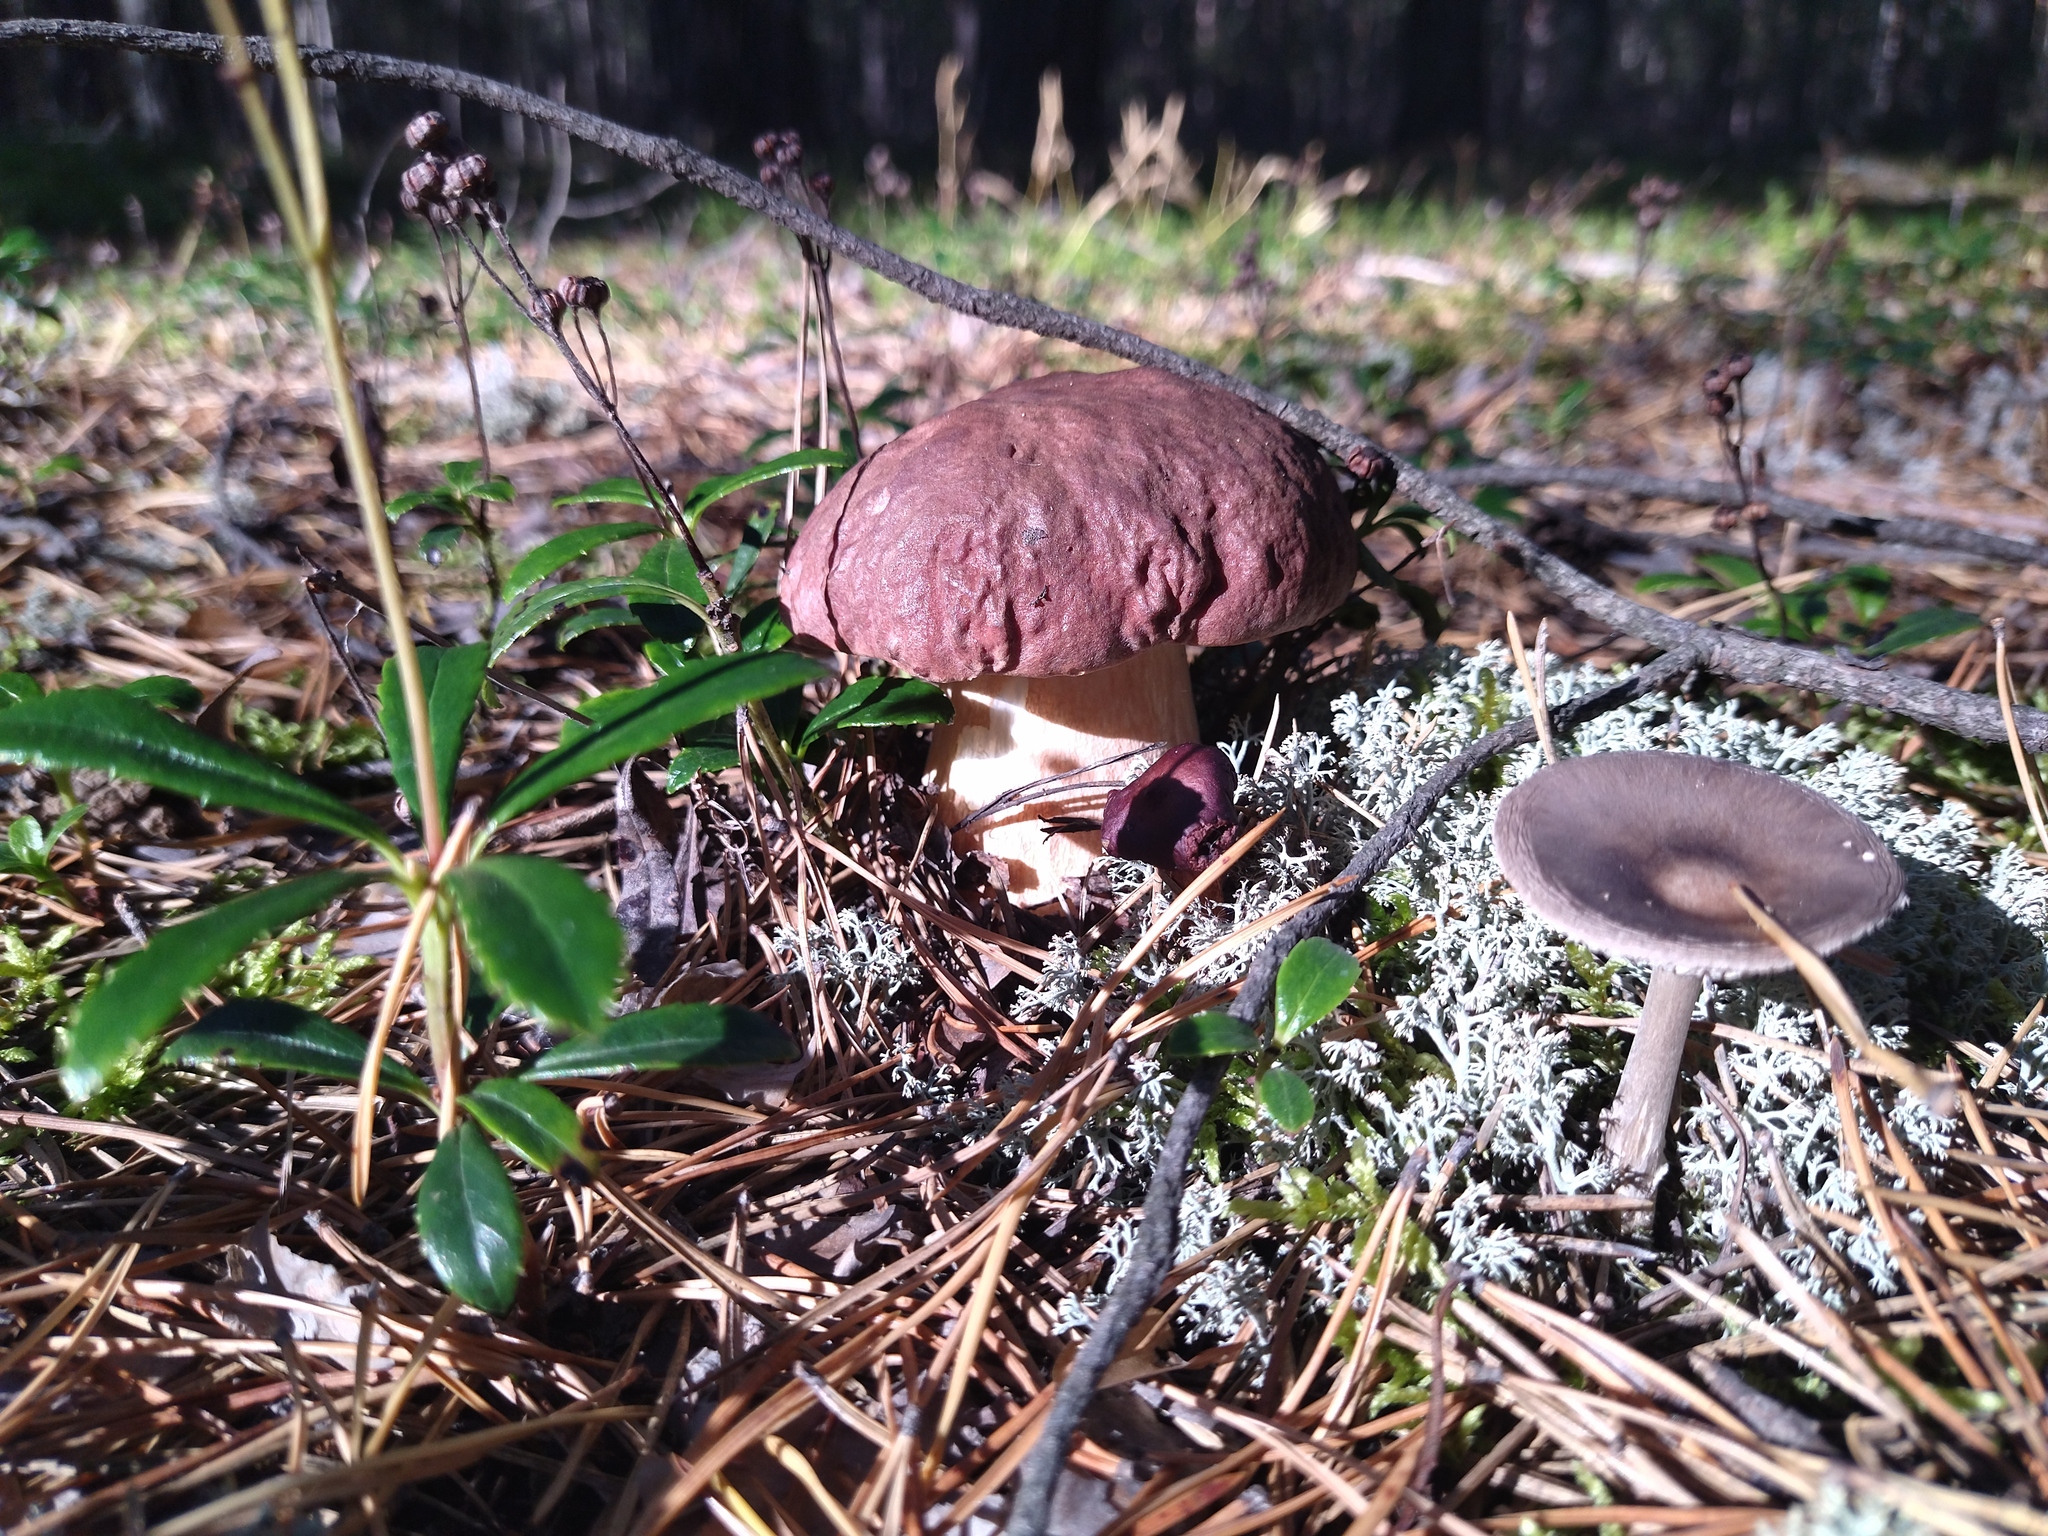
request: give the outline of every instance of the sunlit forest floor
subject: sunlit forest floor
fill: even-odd
[[[1477,458],[1625,467],[1671,478],[1725,478],[1725,464],[1698,378],[1737,349],[1763,359],[1745,388],[1749,441],[1774,489],[1877,514],[1920,513],[2035,537],[2048,495],[2035,481],[2043,445],[2038,307],[2048,290],[2048,235],[2032,217],[1996,207],[1927,214],[1807,211],[1780,197],[1760,211],[1680,208],[1640,251],[1627,211],[1539,218],[1437,204],[1261,210],[1218,229],[1181,215],[1102,221],[1078,237],[1071,223],[990,209],[947,228],[927,213],[866,220],[880,241],[967,280],[1014,289],[1116,323],[1299,398],[1435,467]],[[136,532],[172,544],[252,497],[268,517],[324,491],[317,373],[288,260],[216,250],[211,224],[149,267],[77,265],[15,285],[8,344],[15,412],[0,464],[50,508],[88,504],[109,529],[144,513]],[[789,445],[800,269],[789,238],[710,209],[676,216],[664,236],[560,244],[549,266],[610,279],[609,334],[634,428],[650,432],[683,480]],[[1073,348],[954,316],[841,262],[833,275],[840,333],[868,444],[1017,376],[1104,363]],[[468,392],[431,255],[412,232],[354,265],[348,313],[383,419],[393,491],[427,483],[446,459],[477,456]],[[469,308],[493,461],[521,493],[502,533],[515,549],[549,525],[544,503],[605,469],[610,437],[544,342],[486,281]],[[1588,528],[1625,519],[1659,538],[1705,536],[1712,509],[1608,505],[1556,487],[1522,511]],[[1448,617],[1468,641],[1497,629],[1501,597],[1478,572]],[[7,643],[25,650],[38,642],[33,561],[18,571]],[[237,399],[265,422],[216,466],[223,427]],[[1610,549],[1624,569],[1669,567],[1672,554]],[[163,572],[207,557],[190,543],[151,557]],[[1919,573],[1952,601],[1966,594],[1940,566]],[[149,584],[113,578],[103,595],[120,605]]]
[[[633,1530],[725,1442],[705,1519],[749,1532],[987,1524],[1081,1313],[1099,1304],[1170,1098],[1163,1067],[1095,1088],[1104,1120],[1030,1202],[951,1451],[914,1441],[959,1303],[941,1273],[894,1268],[982,1209],[1010,1161],[947,1182],[948,1150],[998,1125],[1053,1033],[1172,897],[1121,867],[1060,921],[1020,920],[918,842],[923,735],[901,729],[821,770],[874,841],[823,898],[784,867],[729,776],[672,787],[673,807],[732,877],[681,966],[679,998],[745,999],[802,1032],[822,1008],[869,1076],[752,1083],[645,1073],[585,1110],[646,1206],[789,1307],[876,1281],[870,1353],[765,1430],[741,1413],[776,1390],[744,1375],[762,1327],[732,1296],[583,1191],[525,1182],[538,1276],[508,1322],[466,1317],[394,1386],[439,1299],[391,1189],[361,1212],[340,1199],[349,1096],[145,1063],[89,1108],[66,1104],[52,1068],[65,1009],[156,923],[313,856],[282,834],[117,783],[0,777],[7,819],[30,823],[0,895],[0,1212],[0,1527],[230,1529],[265,1499],[325,1528]],[[1292,1152],[1241,1101],[1205,1153],[1203,1208],[1174,1330],[1155,1319],[1077,1451],[1059,1531],[1361,1529],[1427,1516],[1452,1533],[1587,1526],[1734,1536],[1802,1501],[1817,1529],[1869,1518],[2038,1536],[2020,1510],[2048,1494],[2038,1283],[2046,1078],[2019,1044],[2038,1013],[2040,939],[2017,913],[2041,859],[2010,754],[1804,696],[1694,692],[1643,734],[1843,782],[1948,885],[1915,886],[1917,910],[1946,914],[1954,977],[1927,970],[1938,941],[1866,955],[1870,1006],[1898,1042],[1947,986],[1956,1010],[1915,1048],[1975,1072],[1990,1121],[1934,1127],[1885,1098],[1865,1137],[1889,1191],[1928,1199],[1925,1219],[1882,1215],[1837,1143],[1766,1182],[1762,1129],[1837,1111],[1812,1019],[1781,994],[1729,988],[1721,1073],[1743,1162],[1703,1107],[1685,1128],[1685,1179],[1649,1235],[1616,1221],[1588,1158],[1640,977],[1553,945],[1478,1012],[1546,1021],[1527,1059],[1471,1060],[1401,1012],[1460,965],[1451,930],[1509,920],[1496,873],[1378,896],[1350,938],[1370,965],[1325,1068],[1347,1108]],[[1029,211],[854,209],[848,222],[919,262],[1115,323],[1306,402],[1430,468],[1534,464],[1725,482],[1729,465],[1701,376],[1744,351],[1743,433],[1772,492],[2048,541],[2048,223],[2010,203],[1887,213],[1780,195],[1755,208],[1683,202],[1647,237],[1630,210],[1268,199],[1238,217],[1119,211],[1091,225]],[[0,273],[0,667],[50,686],[172,675],[197,686],[213,730],[385,810],[392,780],[360,695],[382,657],[367,568],[296,266],[215,214],[145,250],[50,253],[18,236]],[[1204,735],[1242,745],[1301,823],[1281,860],[1161,942],[1162,975],[1328,877],[1346,807],[1387,815],[1390,772],[1332,704],[1405,676],[1411,755],[1498,724],[1505,615],[1547,624],[1555,664],[1610,668],[1644,656],[1481,553],[1429,528],[1373,539],[1398,578],[1299,655],[1197,658]],[[1888,665],[1988,692],[1995,618],[2022,697],[2048,684],[2048,571],[1736,521],[1712,500],[1551,486],[1473,493],[1581,567],[1686,618],[1786,625],[1776,594],[1812,588],[1793,638],[1855,656],[1938,614]],[[633,235],[558,239],[545,274],[601,274],[623,418],[678,489],[816,440],[820,360],[797,357],[802,266],[787,235],[709,204],[671,207]],[[380,423],[389,495],[484,455],[437,258],[414,225],[345,258],[345,323]],[[618,513],[562,498],[625,469],[615,437],[507,298],[482,281],[466,306],[489,462],[515,494],[492,508],[500,566],[558,531]],[[862,449],[1018,377],[1107,360],[949,313],[840,262],[831,287]],[[352,1023],[374,1012],[403,909],[371,897],[239,960],[227,995],[288,997]],[[1527,1092],[1574,1106],[1558,1125],[1504,1129],[1494,1165],[1393,1192],[1435,1082],[1472,1101]],[[458,639],[489,628],[486,563],[424,507],[397,524],[419,622]],[[536,635],[511,657],[523,682],[568,706],[656,677],[636,629]],[[620,891],[610,779],[522,826],[519,840]],[[500,779],[559,724],[506,694],[472,740],[465,778]],[[1355,1368],[1323,1321],[1371,1263],[1384,1306]],[[1411,1477],[1426,1423],[1437,1504],[1395,1513],[1358,1468]],[[445,1463],[358,1464],[368,1403],[402,1449],[469,1448]],[[379,1177],[395,1188],[432,1142],[396,1123],[380,1133]],[[1452,1252],[1511,1256],[1446,1319]],[[758,502],[736,495],[705,515],[711,546],[731,548]],[[74,798],[90,807],[74,838],[39,854],[40,831]],[[1781,1037],[1807,1078],[1755,1065]],[[1934,1293],[1899,1277],[1936,1247]],[[1398,1241],[1352,1248],[1390,1208]],[[1741,1199],[1767,1257],[1737,1245]],[[531,1440],[496,1428],[556,1414]],[[390,1332],[361,1327],[373,1288]],[[644,1418],[575,1417],[625,1401]]]

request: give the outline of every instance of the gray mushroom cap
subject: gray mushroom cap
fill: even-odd
[[[1904,903],[1903,874],[1882,840],[1861,819],[1804,785],[1755,768],[1680,752],[1613,752],[1565,760],[1538,772],[1503,798],[1493,823],[1497,857],[1510,883],[1546,923],[1601,952],[1692,974],[1733,977],[1784,971],[1790,963],[1740,907],[1730,887],[1742,883],[1800,941],[1819,954],[1831,953],[1877,927]]]

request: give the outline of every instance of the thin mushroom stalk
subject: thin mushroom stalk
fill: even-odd
[[[1082,878],[1103,849],[1098,830],[1045,832],[1048,820],[1101,818],[1108,789],[1098,784],[1071,784],[961,825],[1007,791],[1153,745],[1194,742],[1198,732],[1184,647],[1165,643],[1111,667],[1075,677],[984,676],[949,689],[955,718],[936,729],[928,766],[941,784],[939,820],[960,829],[953,840],[956,852],[979,851],[1008,865],[1012,898],[1028,904],[1057,897],[1063,881]]]
[[[1647,1197],[1654,1191],[1663,1173],[1665,1143],[1694,1009],[1704,980],[1660,965],[1654,970],[1620,1084],[1605,1121],[1603,1146],[1621,1175],[1622,1191]]]

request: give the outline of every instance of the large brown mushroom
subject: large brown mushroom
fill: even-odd
[[[1755,768],[1678,752],[1613,752],[1567,760],[1541,770],[1504,797],[1493,821],[1496,853],[1507,878],[1539,918],[1593,949],[1654,966],[1636,1035],[1604,1131],[1603,1141],[1629,1192],[1650,1195],[1662,1173],[1665,1141],[1692,1013],[1704,977],[1729,978],[1786,971],[1787,957],[1740,905],[1735,887],[1744,887],[1797,939],[1817,954],[1830,954],[1874,929],[1903,904],[1903,875],[1881,838],[1855,815],[1803,785]]]
[[[1222,390],[1147,368],[1105,374],[1061,373],[1005,386],[915,428],[847,473],[808,522],[782,574],[781,598],[797,634],[852,654],[884,658],[925,679],[950,685],[955,719],[937,731],[930,763],[941,788],[940,818],[948,827],[1018,787],[1151,746],[1198,739],[1185,645],[1232,645],[1266,638],[1324,617],[1348,595],[1357,568],[1349,515],[1332,473],[1315,447],[1275,418]],[[1043,831],[1040,819],[1100,813],[1100,783],[1021,803],[975,822],[955,843],[1007,861],[1011,898],[1026,905],[1051,901],[1101,850],[1095,834]]]

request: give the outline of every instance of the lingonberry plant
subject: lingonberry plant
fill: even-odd
[[[1355,955],[1324,938],[1310,937],[1295,944],[1283,961],[1276,976],[1270,1043],[1261,1041],[1258,1034],[1228,1012],[1210,1010],[1179,1022],[1168,1032],[1163,1048],[1167,1056],[1182,1059],[1243,1056],[1256,1058],[1256,1093],[1260,1108],[1283,1131],[1291,1135],[1305,1130],[1317,1114],[1317,1094],[1299,1069],[1314,1066],[1314,1051],[1294,1043],[1311,1027],[1330,1015],[1351,995],[1363,971]]]

